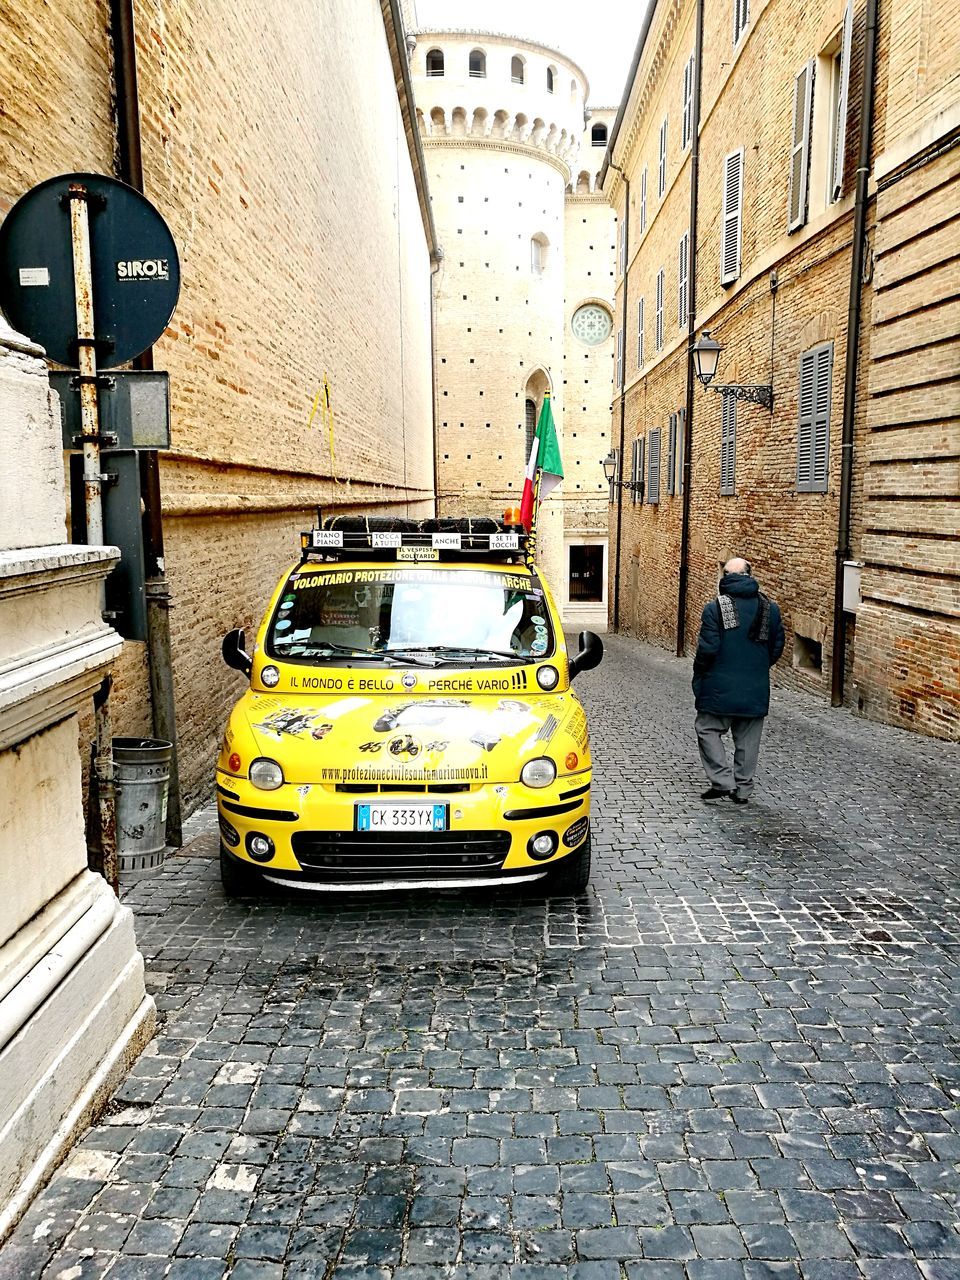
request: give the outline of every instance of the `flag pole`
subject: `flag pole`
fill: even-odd
[[[527,554],[528,562],[531,568],[535,560],[537,545],[538,519],[540,500],[541,469],[537,467],[534,488],[533,509],[531,529],[527,541]]]

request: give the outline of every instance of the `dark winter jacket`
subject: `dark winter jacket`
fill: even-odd
[[[746,574],[724,574],[719,587],[720,595],[731,597],[734,609],[727,612],[736,619],[737,626],[725,628],[719,601],[715,599],[704,608],[694,665],[693,687],[697,710],[723,716],[746,717],[764,717],[769,711],[769,668],[779,659],[784,647],[784,631],[778,606],[770,600],[767,638],[751,639],[751,629],[756,633],[760,628],[755,624],[760,607],[758,582]]]

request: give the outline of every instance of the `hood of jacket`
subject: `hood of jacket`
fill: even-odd
[[[719,594],[739,598],[749,598],[756,597],[759,593],[759,586],[757,580],[750,575],[737,573],[727,573],[722,576],[719,585]]]

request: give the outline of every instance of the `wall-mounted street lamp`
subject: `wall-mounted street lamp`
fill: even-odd
[[[626,490],[639,493],[642,501],[644,490],[644,483],[642,479],[635,481],[615,480],[617,468],[617,456],[612,448],[600,463],[603,469],[606,480],[611,486],[611,492],[614,485]]]
[[[763,406],[772,412],[773,408],[773,389],[771,384],[714,384],[713,380],[716,375],[722,346],[711,338],[708,331],[704,331],[702,335],[690,350],[696,374],[702,385],[722,394]]]

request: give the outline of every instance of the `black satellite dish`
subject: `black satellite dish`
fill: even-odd
[[[162,216],[142,194],[118,180],[99,174],[73,173],[49,179],[26,192],[11,209],[0,228],[0,308],[11,325],[45,348],[48,358],[76,369],[78,362],[72,241],[68,189],[76,183],[89,193],[88,207],[97,363],[100,368],[114,367],[136,358],[159,338],[173,314],[179,293],[180,269],[175,242]]]

